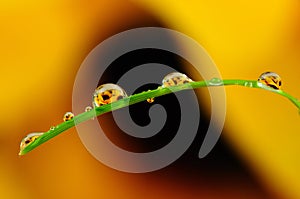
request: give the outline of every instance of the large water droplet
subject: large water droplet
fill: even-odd
[[[209,82],[209,85],[214,86],[218,86],[223,85],[223,83],[221,79],[217,78],[211,78],[213,79],[209,80],[208,84]]]
[[[102,105],[108,104],[124,98],[128,96],[127,95],[125,91],[119,86],[115,84],[107,83],[109,84],[104,84],[100,86],[94,91],[93,96],[93,105],[94,107],[98,107]]]
[[[163,87],[167,87],[172,86],[183,84],[191,82],[193,82],[193,80],[192,80],[184,74],[177,72],[173,72],[169,74],[164,77],[162,82],[163,86]]]
[[[44,133],[32,133],[28,134],[25,138],[23,138],[20,144],[20,151],[21,151],[27,146],[31,143],[35,141],[38,137],[39,137]]]
[[[273,72],[266,72],[262,74],[261,74],[259,78],[258,77],[258,82],[263,84],[271,88],[279,90],[280,88],[281,90],[282,83],[281,79],[279,75]]]
[[[71,112],[66,112],[63,118],[63,121],[68,121],[74,118],[74,114]]]

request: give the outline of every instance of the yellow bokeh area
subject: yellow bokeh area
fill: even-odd
[[[283,84],[282,89],[300,99],[300,0],[233,1],[215,1],[201,0],[197,1],[149,0],[114,1],[94,0],[89,1],[77,0],[14,1],[2,0],[0,4],[0,72],[1,103],[0,150],[0,198],[144,198],[166,198],[167,194],[175,198],[222,198],[218,193],[209,192],[203,193],[195,191],[188,193],[188,188],[176,189],[169,185],[159,189],[157,184],[150,187],[155,191],[146,195],[147,189],[142,185],[146,180],[129,174],[116,171],[101,164],[91,156],[81,143],[74,128],[60,135],[26,155],[19,158],[18,153],[20,141],[27,133],[46,131],[53,125],[59,124],[65,112],[71,111],[73,84],[78,68],[91,49],[103,40],[127,27],[134,27],[150,15],[168,26],[193,38],[205,48],[216,64],[224,79],[257,79],[261,73],[268,71],[276,72],[281,76]],[[265,189],[279,199],[300,199],[300,116],[296,107],[286,99],[278,95],[262,90],[231,86],[226,88],[227,102],[227,111],[224,136],[247,165]],[[225,194],[224,198],[235,198]]]

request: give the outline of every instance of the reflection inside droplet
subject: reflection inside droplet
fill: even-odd
[[[162,82],[163,86],[163,87],[167,87],[172,86],[183,84],[191,82],[193,82],[193,80],[192,80],[184,74],[177,72],[173,72],[169,74],[164,77]]]
[[[23,138],[20,144],[20,151],[21,151],[27,146],[31,143],[35,141],[38,137],[39,137],[44,133],[32,133],[28,134],[25,138]]]
[[[147,101],[149,103],[153,103],[154,102],[154,98],[148,98]]]
[[[92,107],[91,106],[87,106],[85,109],[85,112],[88,112],[92,110]]]
[[[266,72],[262,74],[261,74],[259,78],[258,77],[258,82],[259,82],[271,88],[279,90],[280,88],[281,90],[282,83],[281,79],[279,75],[273,72]]]
[[[122,99],[127,96],[126,92],[119,86],[115,84],[107,83],[109,84],[104,84],[100,86],[94,91],[93,96],[93,105],[94,107],[98,107],[102,105],[111,103],[116,101]]]
[[[74,114],[71,112],[66,112],[63,118],[63,121],[68,121],[74,118]]]

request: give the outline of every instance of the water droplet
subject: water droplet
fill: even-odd
[[[154,98],[148,98],[147,101],[149,103],[153,103],[154,102]]]
[[[74,114],[71,112],[66,112],[63,118],[63,121],[68,121],[74,118]]]
[[[223,85],[223,83],[221,79],[217,78],[211,78],[213,79],[209,80],[208,84],[209,82],[209,85],[214,86],[218,86]]]
[[[85,112],[88,112],[92,110],[92,107],[91,106],[87,106],[85,109]]]
[[[51,126],[50,129],[50,130],[54,130],[55,128],[55,126]]]
[[[104,84],[100,86],[94,91],[93,96],[93,105],[94,107],[98,107],[102,105],[108,104],[124,98],[128,96],[127,95],[125,91],[119,86],[115,84],[107,83],[109,84]]]
[[[249,87],[253,87],[253,83],[251,82],[246,82],[245,81],[244,86]]]
[[[279,75],[273,72],[264,72],[266,73],[261,74],[259,78],[258,77],[258,82],[259,82],[267,86],[277,90],[281,89],[282,83],[281,79]]]
[[[92,110],[92,107],[91,106],[87,106],[85,109],[85,112],[88,112]],[[90,119],[94,120],[94,116],[93,118]]]
[[[193,82],[193,80],[192,80],[184,74],[177,72],[173,72],[169,74],[164,77],[162,82],[163,86],[163,87],[167,87],[172,86],[183,84],[191,82]]]
[[[32,133],[28,134],[25,138],[23,138],[20,144],[20,151],[21,151],[27,146],[31,143],[35,141],[38,137],[39,137],[44,133]]]

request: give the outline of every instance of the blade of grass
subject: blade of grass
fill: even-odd
[[[19,155],[24,155],[37,147],[70,128],[81,123],[108,112],[112,111],[144,101],[150,98],[157,97],[184,90],[193,89],[204,87],[220,86],[235,85],[243,86],[253,88],[257,88],[262,89],[276,93],[288,99],[300,110],[300,101],[291,95],[281,90],[276,90],[260,83],[254,80],[225,80],[213,79],[216,81],[204,81],[192,82],[180,85],[178,85],[166,88],[159,88],[154,90],[138,93],[109,104],[97,107],[88,112],[84,112],[74,117],[72,120],[64,122],[58,125],[53,129],[46,132],[34,141],[21,150],[20,149]]]

